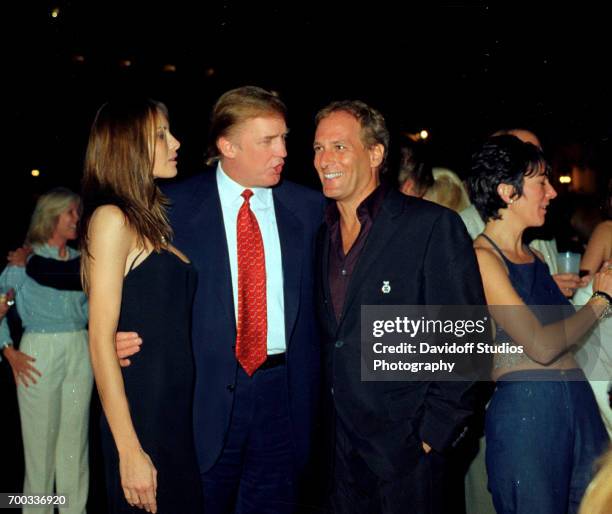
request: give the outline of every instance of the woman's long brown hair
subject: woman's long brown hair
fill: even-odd
[[[83,259],[90,259],[88,229],[92,214],[100,205],[113,204],[120,208],[129,224],[136,232],[140,242],[144,246],[146,240],[158,251],[173,237],[166,213],[167,200],[155,183],[153,173],[156,126],[160,114],[167,116],[167,109],[162,103],[147,99],[141,100],[130,99],[105,103],[98,111],[92,125],[85,157],[84,175],[82,182],[83,212],[80,227],[80,242]],[[87,290],[86,266],[82,265],[83,286]]]

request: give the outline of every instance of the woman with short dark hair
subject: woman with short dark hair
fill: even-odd
[[[478,148],[472,159],[472,174],[468,180],[472,201],[486,223],[484,231],[474,242],[489,309],[496,324],[496,341],[501,352],[495,355],[493,375],[497,387],[487,411],[486,422],[487,451],[486,455],[489,484],[497,513],[558,514],[577,511],[580,500],[590,479],[592,463],[605,448],[608,440],[592,391],[569,348],[609,310],[612,297],[612,274],[610,270],[596,274],[594,281],[595,292],[585,307],[576,313],[555,283],[541,257],[524,244],[522,239],[525,228],[543,225],[549,202],[557,196],[548,179],[548,166],[540,149],[513,136],[505,135],[491,138]],[[502,350],[513,347],[513,353]]]

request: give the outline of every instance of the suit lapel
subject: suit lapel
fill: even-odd
[[[303,246],[303,234],[304,228],[301,222],[288,207],[279,190],[274,190],[273,194],[276,219],[281,249],[283,278],[283,287],[286,342],[288,347],[297,316],[299,305],[302,271],[302,260],[305,250]]]
[[[325,314],[329,321],[331,329],[330,333],[336,333],[338,327],[336,315],[334,311],[333,302],[331,296],[331,292],[329,278],[329,263],[330,241],[330,233],[326,225],[322,234],[320,234],[320,253],[318,257],[320,260],[319,264],[321,272],[321,277],[315,277],[316,280],[320,280],[320,286],[322,289],[325,305]]]
[[[215,176],[212,172],[210,177],[205,177],[208,182],[198,195],[198,202],[196,210],[190,218],[191,227],[188,234],[199,234],[189,242],[196,248],[195,253],[201,264],[198,268],[200,281],[207,281],[216,294],[217,299],[221,304],[230,323],[229,327],[235,331],[236,324],[230,265],[223,215]]]
[[[388,193],[372,226],[363,249],[351,278],[344,304],[342,315],[339,322],[339,327],[344,320],[347,312],[351,309],[359,291],[363,281],[368,275],[370,271],[374,266],[379,255],[386,247],[398,228],[393,219],[402,211],[401,194],[392,189]]]

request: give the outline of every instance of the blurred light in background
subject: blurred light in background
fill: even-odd
[[[50,12],[50,16],[53,18],[58,18],[60,11],[59,7],[54,7]]]
[[[415,142],[423,141],[427,140],[430,136],[429,132],[424,129],[417,132],[411,133],[413,132],[402,132],[402,135]]]
[[[559,177],[559,182],[562,184],[568,184],[572,182],[571,176],[565,175],[563,175]]]
[[[36,177],[40,176],[40,170],[36,169],[32,169],[34,170],[31,170],[31,176]]]

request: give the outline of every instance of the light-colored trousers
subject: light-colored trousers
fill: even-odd
[[[88,447],[88,424],[93,378],[88,349],[87,330],[62,333],[24,333],[19,349],[37,360],[32,364],[42,373],[41,377],[36,376],[37,382],[26,387],[20,384],[17,389],[25,459],[24,494],[37,494],[52,495],[55,487],[56,494],[67,495],[68,507],[59,509],[61,514],[82,514],[86,512],[89,480]],[[53,514],[53,508],[37,506],[23,508],[23,514]]]

